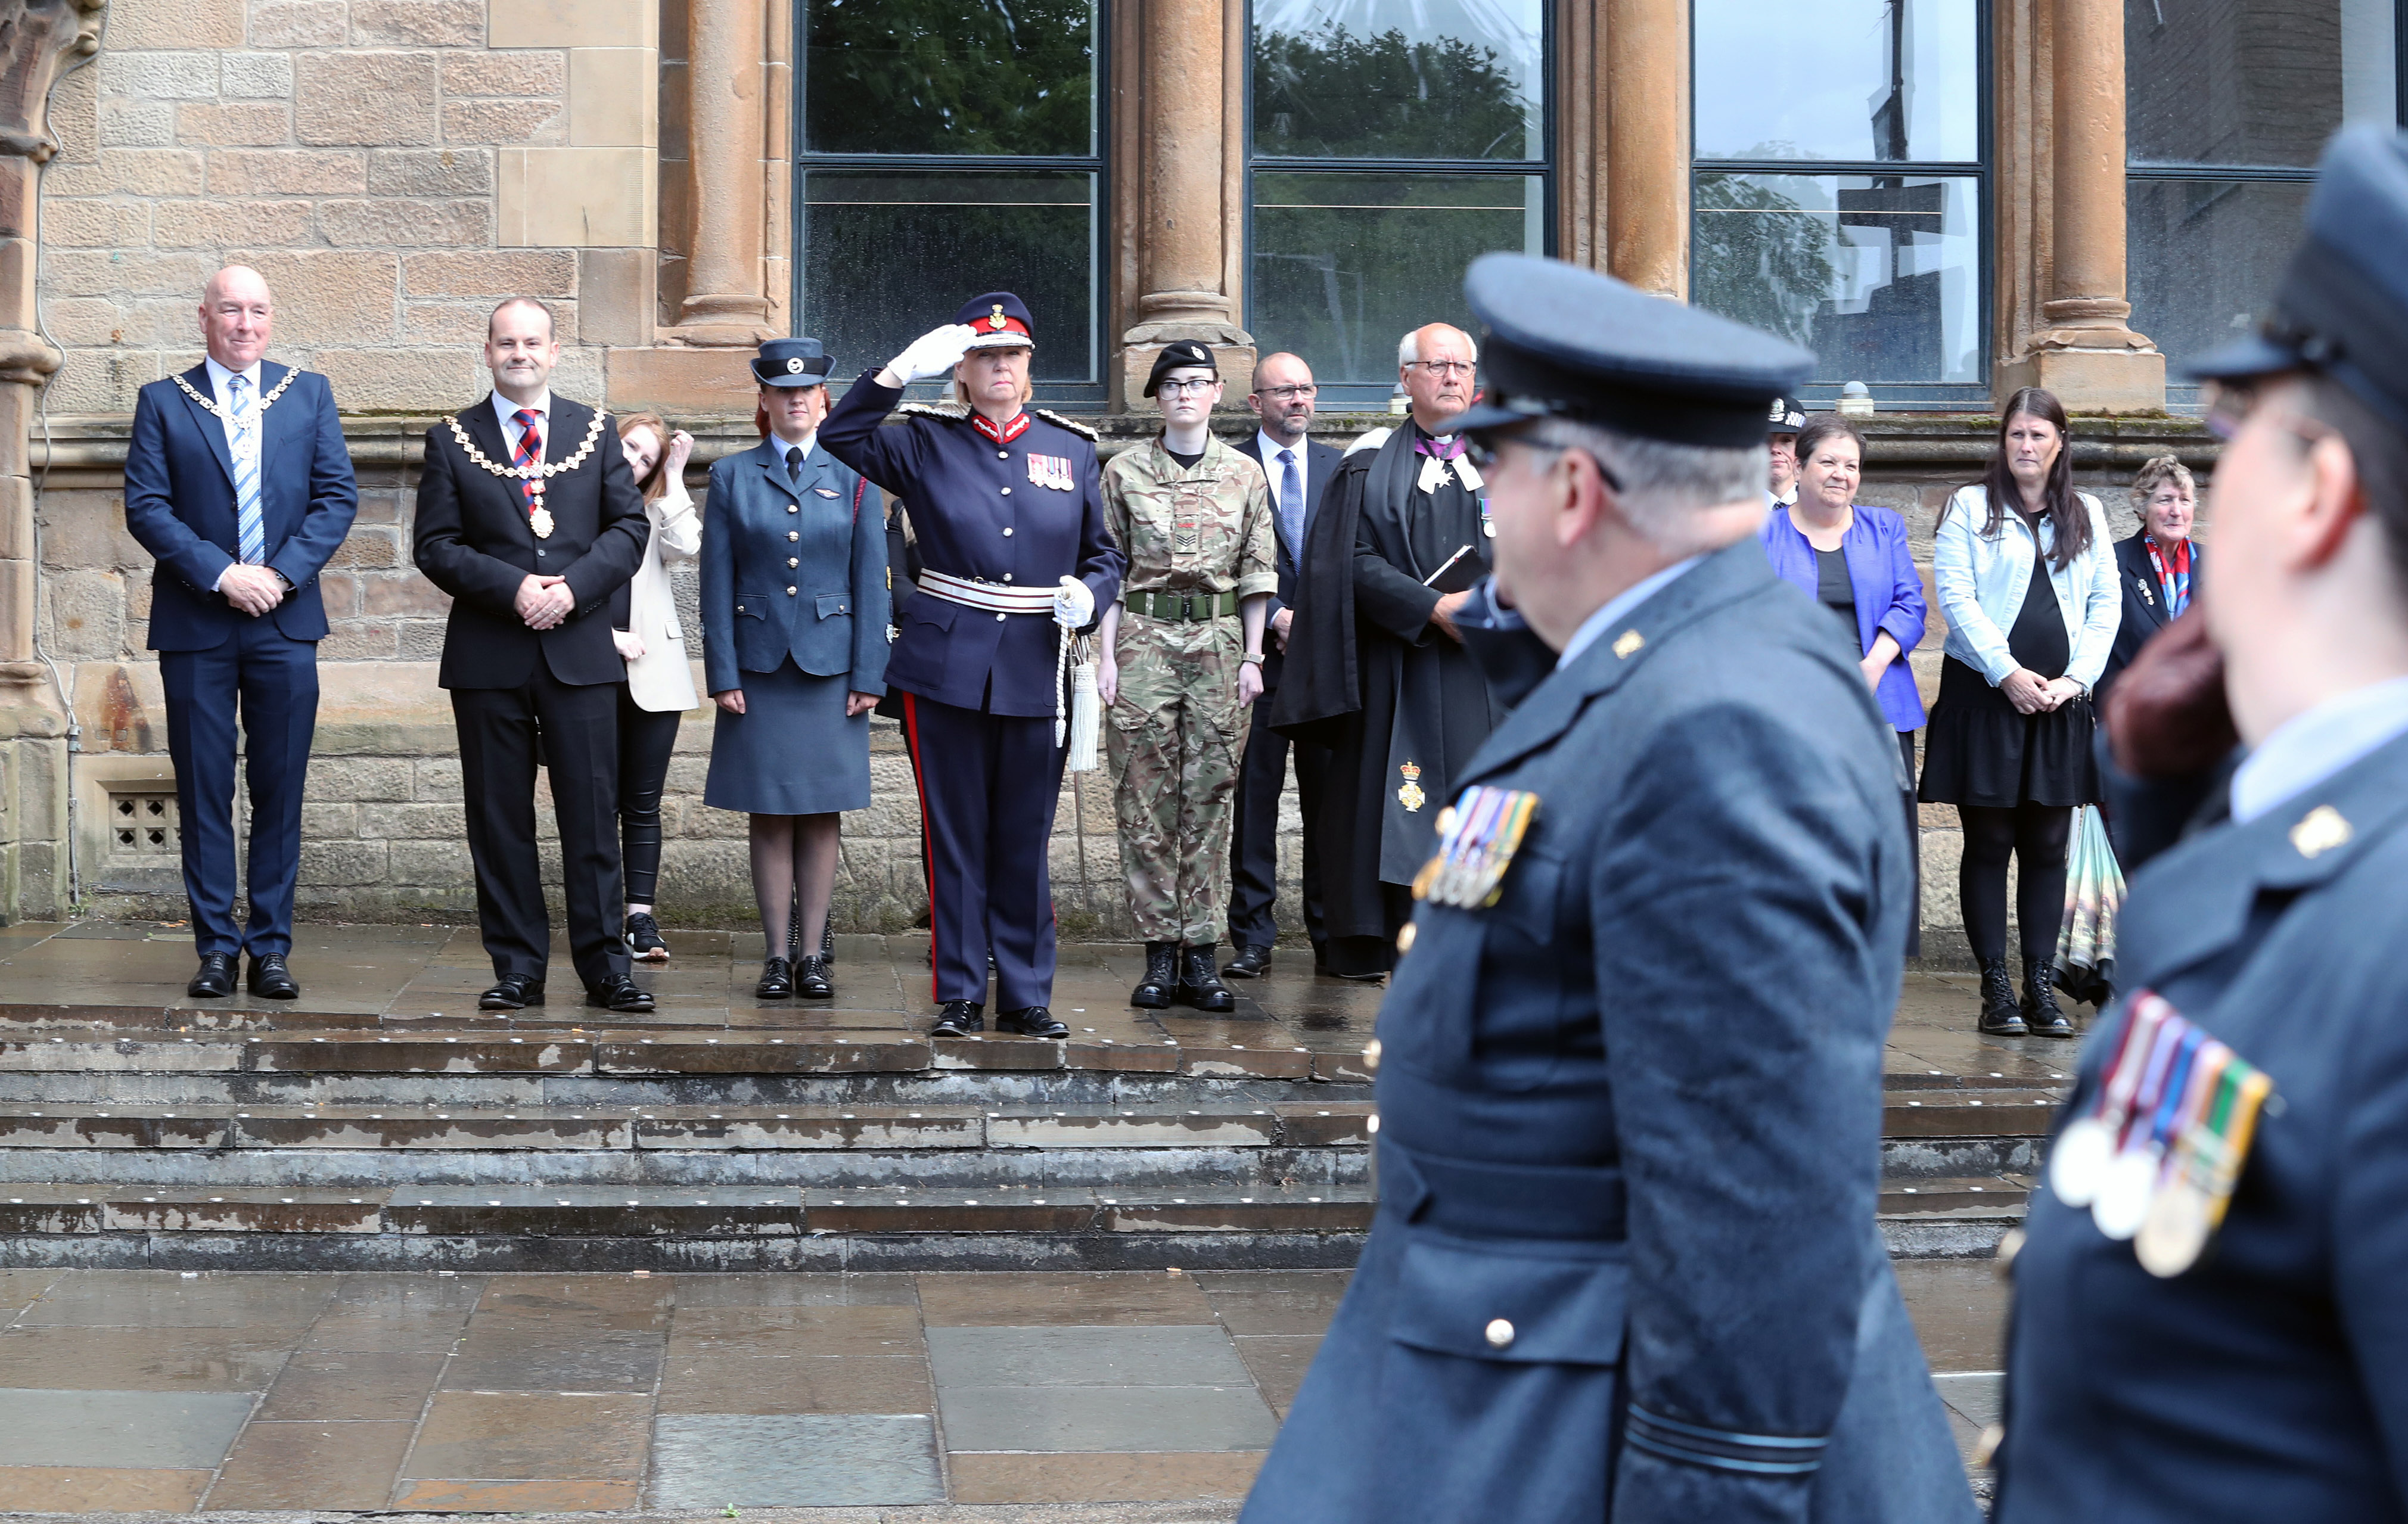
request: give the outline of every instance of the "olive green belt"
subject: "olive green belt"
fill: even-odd
[[[1236,615],[1239,611],[1239,595],[1232,591],[1220,593],[1169,593],[1125,592],[1122,599],[1128,609],[1157,620],[1197,621]]]

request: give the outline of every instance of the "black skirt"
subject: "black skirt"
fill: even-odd
[[[1925,765],[1919,793],[1922,802],[2007,808],[2028,803],[2054,807],[2102,802],[2104,795],[2092,747],[2095,718],[2090,699],[2075,698],[2053,711],[2026,716],[1976,668],[1949,656],[1943,660],[1939,694],[1927,724]],[[2071,653],[2063,618],[2042,558],[2036,555],[2031,581],[2009,637],[2010,651],[2020,666],[2051,679],[2062,675]]]

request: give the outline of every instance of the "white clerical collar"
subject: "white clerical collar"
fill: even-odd
[[[1556,664],[1558,670],[1569,665],[1614,623],[1706,558],[1700,553],[1671,564],[1612,597],[1584,620],[1565,647]]]
[[[205,357],[206,366],[215,392],[222,398],[228,395],[228,379],[238,374],[246,378],[256,395],[261,383],[262,362],[256,361],[242,370],[237,372],[222,364],[212,356]]]
[[[496,390],[492,393],[492,402],[498,420],[507,426],[516,423],[515,414],[522,409],[530,410],[548,421],[551,399],[548,389],[530,403],[519,404],[510,401]]]
[[[2229,785],[2231,816],[2244,823],[2333,776],[2408,731],[2408,676],[2362,687],[2326,701],[2283,723],[2254,749],[2236,770]]]

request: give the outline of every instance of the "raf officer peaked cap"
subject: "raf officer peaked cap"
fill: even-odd
[[[1485,398],[1455,422],[1459,430],[1496,430],[1550,416],[1592,422],[1630,435],[1697,446],[1738,449],[1762,444],[1775,397],[1785,398],[1813,373],[1816,359],[1810,350],[1724,317],[1646,294],[1612,277],[1554,260],[1492,252],[1473,262],[1464,281],[1469,306],[1484,325]]]
[[[793,388],[823,385],[834,363],[817,339],[806,336],[766,340],[751,365],[757,381],[766,386]]]
[[[2305,367],[2329,375],[2402,432],[2408,432],[2408,265],[2401,256],[2408,247],[2408,135],[2369,126],[2342,133],[2326,150],[2306,211],[2306,238],[2291,259],[2269,316],[2257,334],[2201,359],[2189,368],[2200,378],[2225,381]]]
[[[1168,344],[1157,354],[1141,394],[1148,399],[1154,397],[1162,380],[1173,370],[1184,368],[1202,368],[1217,375],[1217,363],[1210,348],[1194,340],[1180,340]]]
[[[1033,348],[1033,323],[1025,305],[1016,295],[1006,292],[993,292],[969,299],[954,316],[953,322],[971,326],[977,336],[968,349]]]

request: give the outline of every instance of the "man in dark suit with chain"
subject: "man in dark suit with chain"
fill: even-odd
[[[1305,537],[1322,496],[1344,455],[1341,449],[1306,438],[1318,391],[1309,365],[1296,354],[1277,351],[1258,362],[1248,404],[1260,420],[1254,434],[1236,447],[1262,464],[1271,491],[1277,531],[1279,588],[1269,605],[1261,697],[1257,699],[1242,761],[1231,842],[1230,939],[1238,952],[1223,972],[1232,977],[1254,978],[1266,973],[1278,931],[1273,912],[1277,895],[1278,819],[1291,742],[1268,722],[1284,662],[1286,638],[1294,620]],[[1319,850],[1315,833],[1326,752],[1317,745],[1294,744],[1299,802],[1304,819],[1301,891],[1305,922],[1320,967],[1326,935],[1321,906]]]
[[[288,968],[303,792],[319,693],[315,645],[329,632],[316,578],[348,534],[358,507],[354,476],[326,377],[263,361],[272,333],[272,293],[255,269],[231,265],[211,278],[198,311],[208,352],[201,365],[141,388],[129,443],[124,500],[128,530],[155,558],[148,645],[158,651],[178,790],[183,874],[201,961],[187,992],[207,999],[232,993],[240,952],[249,951],[251,992],[270,999],[295,999],[300,991]],[[232,819],[237,700],[245,739],[251,808],[248,927],[238,932],[232,913],[236,874]]]
[[[550,931],[536,836],[534,791],[539,748],[549,770],[560,836],[571,956],[591,1005],[619,1012],[651,1012],[653,997],[634,983],[616,919],[623,899],[617,829],[617,686],[626,675],[611,636],[610,604],[640,564],[650,531],[643,503],[605,413],[551,394],[547,382],[559,352],[550,309],[537,301],[514,297],[491,314],[485,355],[495,387],[490,397],[429,429],[416,507],[415,561],[433,583],[453,597],[438,680],[452,694],[460,744],[467,836],[475,867],[481,931],[498,981],[480,998],[480,1009],[507,1011],[544,1004]]]

